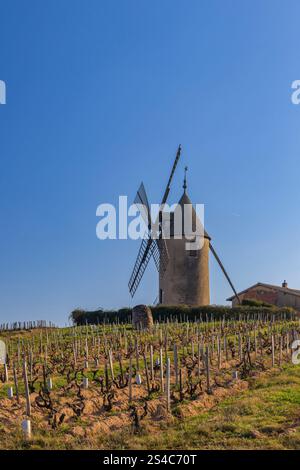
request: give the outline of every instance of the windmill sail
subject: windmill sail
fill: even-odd
[[[228,275],[221,261],[213,247],[211,243],[209,245],[210,249],[219,265],[222,271],[231,287],[239,303],[240,303],[240,299],[233,284]]]
[[[151,225],[151,217],[150,208],[145,188],[143,182],[142,182],[137,192],[136,196],[134,200],[134,204],[136,204],[140,210],[143,218],[149,229]]]
[[[131,276],[128,285],[131,296],[133,297],[138,287],[147,266],[152,255],[154,248],[154,241],[150,238],[143,238],[138,254]],[[153,260],[156,260],[155,256]]]
[[[161,204],[162,205],[164,205],[166,203],[170,190],[171,181],[172,181],[176,167],[178,163],[181,153],[181,145],[179,145],[176,155],[175,159],[167,185]]]
[[[164,239],[154,240],[149,237],[143,239],[141,244],[135,264],[128,285],[131,296],[133,297],[137,289],[145,271],[151,257],[152,255],[158,272],[165,272],[168,260],[168,253],[166,244]]]
[[[161,234],[159,239],[153,239],[151,236],[151,217],[148,200],[143,183],[141,183],[134,202],[139,205],[140,204],[147,208],[148,216],[144,215],[146,211],[142,210],[141,215],[148,224],[148,232],[142,241],[134,267],[128,284],[130,293],[133,297],[139,285],[150,259],[152,255],[157,269],[160,273],[164,274],[168,260],[168,252],[166,243]],[[170,187],[173,176],[181,154],[181,146],[179,145],[170,175],[163,197],[161,205],[163,211],[163,207],[167,200],[170,191]]]

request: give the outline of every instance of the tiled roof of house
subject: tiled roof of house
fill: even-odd
[[[255,287],[260,286],[279,291],[283,292],[287,294],[291,294],[296,296],[300,296],[300,290],[293,289],[286,287],[278,286],[259,282],[238,293],[238,295],[241,295]],[[227,301],[232,301],[236,296],[234,295],[227,299]]]

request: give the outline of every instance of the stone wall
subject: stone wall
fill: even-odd
[[[188,305],[193,306],[210,305],[209,269],[209,241],[206,237],[204,240],[204,245],[201,250],[192,253],[186,250],[186,238],[178,239],[171,238],[166,241],[169,255],[169,259],[166,270],[163,275],[160,275],[160,279],[159,286],[162,291],[162,304],[167,305]]]

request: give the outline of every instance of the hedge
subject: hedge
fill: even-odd
[[[278,308],[274,306],[261,306],[243,305],[234,307],[224,306],[206,306],[192,307],[180,305],[171,306],[163,305],[150,306],[154,321],[176,321],[183,322],[188,320],[193,321],[201,320],[203,321],[215,319],[216,320],[224,318],[231,319],[245,319],[258,318],[259,315],[271,319],[276,315],[281,315],[287,319],[295,318],[296,311],[288,307],[282,308]],[[70,314],[70,318],[75,325],[97,324],[108,323],[130,323],[132,308],[122,308],[118,310],[106,310],[100,309],[93,311],[87,311],[80,309],[76,309]]]

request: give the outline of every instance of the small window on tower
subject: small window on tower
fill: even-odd
[[[198,255],[198,250],[189,250],[189,256],[192,257],[196,257],[197,259]]]

